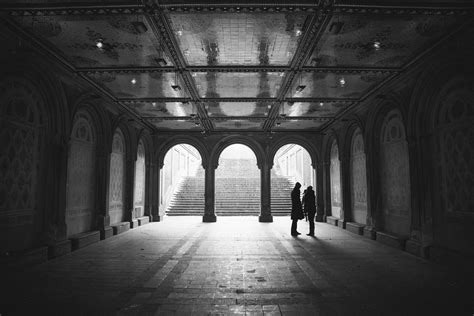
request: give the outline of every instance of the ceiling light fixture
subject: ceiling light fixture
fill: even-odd
[[[373,46],[375,50],[379,50],[381,47],[381,43],[378,41],[374,41],[373,44]]]
[[[156,102],[152,102],[152,106],[155,107],[156,107]]]
[[[192,72],[192,77],[196,77],[197,75],[197,73],[196,72]]]
[[[344,87],[346,83],[345,79],[343,77],[339,79],[339,83],[341,87]]]
[[[137,81],[135,78],[132,78],[130,82],[134,85],[138,82]]]
[[[270,109],[271,109],[272,106],[271,105],[267,105],[267,108]]]
[[[183,53],[185,56],[189,56],[190,54],[190,53],[189,49],[185,49],[183,52]]]
[[[319,104],[320,107],[324,106],[324,104],[325,103],[321,102]]]
[[[276,126],[280,126],[282,124],[280,122],[276,122]]]
[[[200,122],[196,121],[195,124],[197,126],[201,125],[200,124]]]
[[[283,77],[285,73],[284,72],[280,72],[279,75],[281,77]]]
[[[158,65],[163,67],[167,65],[167,61],[164,58],[160,57],[158,58],[153,59],[155,60],[155,61]]]
[[[104,48],[104,44],[102,39],[98,39],[96,43],[96,47],[99,49],[103,49]]]
[[[142,34],[146,32],[148,30],[146,26],[143,22],[139,21],[135,21],[137,22],[132,22],[132,24],[134,28],[138,34]]]
[[[183,34],[184,33],[180,30],[178,30],[177,33],[178,36],[182,36]]]
[[[300,30],[296,30],[295,34],[297,35],[295,36],[301,36],[302,35],[302,31]]]
[[[304,90],[306,86],[304,85],[299,85],[298,87],[297,85],[296,92],[296,93],[300,93]]]

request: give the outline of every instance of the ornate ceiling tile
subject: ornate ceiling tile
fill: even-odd
[[[170,13],[170,21],[181,51],[188,65],[195,66],[216,66],[220,65],[251,66],[288,65],[296,51],[299,39],[303,33],[308,14],[304,13],[214,13]]]
[[[212,120],[213,123],[216,129],[223,130],[235,130],[239,131],[244,130],[262,130],[262,127],[264,120],[260,120],[238,119],[227,119],[225,120]]]
[[[196,114],[196,110],[191,102],[139,102],[124,102],[128,107],[132,109],[139,115],[143,117],[188,117]]]
[[[423,50],[433,44],[449,31],[459,21],[459,17],[448,16],[396,15],[348,15],[340,14],[332,17],[306,65],[325,67],[331,66],[340,67],[401,67]]]
[[[154,119],[145,119],[148,121],[152,123],[157,129],[164,130],[168,130],[197,131],[201,131],[202,127],[195,124],[197,123],[193,120],[188,119],[168,120],[162,120],[158,118]]]
[[[205,107],[209,116],[214,117],[242,116],[255,117],[267,116],[271,108],[271,102],[206,102]]]
[[[237,98],[241,97],[262,98],[274,98],[281,84],[282,78],[281,73],[267,72],[249,73],[233,72],[235,73],[198,72],[193,74],[195,83],[198,91],[201,98]]]
[[[142,15],[88,15],[83,16],[69,15],[55,15],[53,16],[24,16],[14,18],[18,23],[30,32],[55,46],[55,49],[60,51],[69,62],[77,67],[148,66],[171,66],[172,62],[163,51],[158,39],[154,35],[149,24]]]
[[[181,77],[176,75],[175,73],[162,73],[157,72],[153,73],[122,74],[102,73],[88,74],[88,76],[100,85],[108,89],[118,98],[182,98],[187,96]]]
[[[353,103],[351,102],[332,102],[323,101],[319,102],[285,102],[283,105],[283,109],[281,113],[287,117],[335,117],[340,111],[345,109]]]
[[[318,99],[331,98],[335,98],[354,99],[362,97],[369,90],[382,82],[382,81],[390,75],[384,72],[379,72],[360,74],[349,73],[343,74],[313,72],[311,73],[306,72],[298,75],[296,79],[293,81],[293,85],[287,95],[287,98],[314,98]]]
[[[288,119],[286,120],[277,120],[275,126],[271,127],[273,131],[298,130],[316,130],[326,123],[329,119],[308,120],[292,119]]]

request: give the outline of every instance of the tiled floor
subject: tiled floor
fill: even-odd
[[[219,217],[217,223],[202,223],[200,217],[169,217],[163,222],[146,225],[19,273],[9,273],[2,278],[0,314],[71,315],[230,315],[470,315],[473,311],[469,299],[472,293],[470,278],[458,270],[445,268],[327,224],[316,222],[316,237],[309,237],[303,234],[298,237],[290,237],[290,218],[275,217],[275,223],[259,223],[256,217]],[[308,223],[300,221],[299,232],[308,232]]]

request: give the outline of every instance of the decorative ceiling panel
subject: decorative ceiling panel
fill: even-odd
[[[206,72],[198,72],[193,74],[197,89],[201,98],[247,98],[251,97],[264,98],[271,98],[275,97],[281,84],[283,76],[276,72]]]
[[[448,16],[444,15],[438,16],[406,16],[372,15],[368,16],[360,15],[337,15],[332,18],[307,63],[308,66],[369,67],[401,67],[414,57],[418,53],[441,38],[450,29],[455,25],[459,17]]]
[[[359,98],[370,89],[374,87],[385,79],[389,74],[380,72],[374,73],[355,74],[349,73],[345,73],[341,74],[337,73],[309,72],[303,73],[294,80],[292,88],[288,92],[287,97],[298,98]]]
[[[127,73],[123,74],[105,73],[92,73],[87,75],[102,86],[109,89],[117,98],[174,98],[172,97],[179,98],[186,97],[185,89],[180,76],[176,77],[175,73],[155,72],[150,73],[139,73],[135,74]],[[173,89],[171,86],[176,84],[176,80],[179,88]]]
[[[147,120],[150,121],[157,129],[164,130],[176,130],[197,131],[201,131],[202,127],[198,125],[196,125],[195,121],[191,120],[164,120],[155,119],[151,120]]]
[[[214,12],[210,13],[170,13],[170,19],[173,31],[188,65],[196,65],[200,66],[207,65],[288,65],[296,51],[298,41],[304,30],[304,25],[308,15],[303,13],[219,13]]]
[[[333,117],[339,112],[344,109],[348,107],[352,102],[285,102],[283,106],[283,110],[282,114],[286,115],[288,117]]]
[[[216,117],[239,116],[259,117],[266,116],[271,108],[271,102],[206,102],[206,108],[209,116]]]
[[[82,15],[57,15],[51,16],[20,17],[16,18],[21,25],[37,36],[53,44],[57,49],[63,53],[65,58],[77,67],[102,67],[125,66],[171,66],[172,62],[163,51],[159,41],[153,33],[151,27],[142,15],[98,15],[94,16]]]
[[[125,104],[132,109],[138,114],[143,117],[187,117],[193,114],[196,114],[196,111],[193,105],[189,102],[185,103],[179,102],[132,102],[126,102]]]
[[[327,122],[330,119],[312,120],[303,120],[292,119],[288,120],[281,120],[277,121],[276,125],[271,129],[275,131],[294,130],[312,130],[317,129]]]
[[[228,119],[224,120],[212,120],[213,123],[216,129],[223,130],[261,130],[264,121],[262,120],[256,120],[236,119]]]

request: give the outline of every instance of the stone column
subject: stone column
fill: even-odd
[[[331,201],[331,192],[330,171],[330,163],[326,162],[322,164],[323,174],[323,181],[324,179],[323,186],[324,210],[324,214],[323,221],[326,221],[327,216],[332,216]]]
[[[317,206],[316,221],[319,222],[323,222],[324,220],[324,179],[323,174],[324,164],[320,163],[318,163],[316,169],[315,168],[316,176],[316,194],[317,202],[316,200]]]
[[[338,221],[338,226],[345,228],[346,222],[351,221],[351,185],[350,181],[351,177],[350,172],[350,160],[349,156],[345,155],[340,158],[340,173],[341,193],[342,207],[341,214],[341,218],[339,222]]]
[[[204,196],[205,200],[205,207],[203,219],[203,222],[216,222],[215,207],[215,171],[217,166],[207,165],[209,166],[202,166],[205,167],[205,192]]]
[[[159,222],[163,220],[159,213],[159,202],[160,194],[159,196],[160,174],[161,170],[163,166],[153,162],[149,165],[151,165],[150,178],[151,176],[151,205],[149,213],[150,217],[150,221],[155,222]]]
[[[379,165],[376,158],[378,156],[378,152],[376,153],[374,148],[367,148],[367,146],[365,150],[366,158],[366,169],[367,191],[367,212],[366,225],[364,228],[364,236],[374,239],[376,238],[376,234],[378,222],[377,215],[377,210],[380,199],[379,184],[379,178],[378,180],[379,172]]]
[[[138,221],[135,216],[134,205],[135,178],[136,164],[136,160],[137,156],[135,154],[134,157],[126,160],[126,168],[125,199],[125,204],[126,216],[125,220],[130,222],[130,228],[134,228],[138,226]]]
[[[98,228],[101,233],[101,240],[112,236],[112,229],[110,226],[110,218],[108,210],[109,201],[110,163],[110,153],[102,150],[98,153],[97,164],[97,170],[99,171],[97,174],[97,203],[98,211],[97,209],[98,219]]]
[[[261,175],[261,212],[259,218],[259,222],[273,222],[273,218],[271,214],[271,170],[272,166],[268,163],[264,163],[263,165],[259,167]]]

